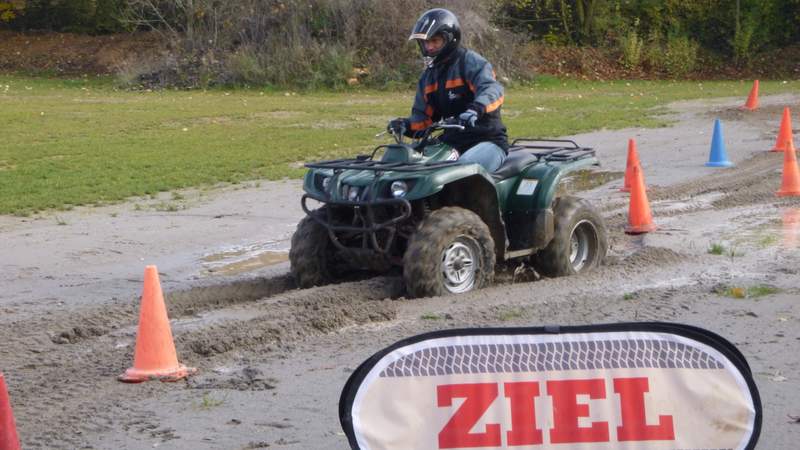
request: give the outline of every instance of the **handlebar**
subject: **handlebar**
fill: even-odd
[[[433,123],[423,130],[415,133],[414,140],[418,143],[426,141],[434,131],[451,129],[455,130],[462,131],[467,127],[458,123],[458,119],[454,118],[448,118]],[[403,132],[399,132],[386,130],[375,135],[375,139],[386,134],[391,133],[397,143],[402,145],[404,136]]]

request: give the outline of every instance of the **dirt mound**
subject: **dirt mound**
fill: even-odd
[[[717,193],[720,195],[710,205],[715,208],[728,208],[738,206],[769,203],[776,200],[775,193],[780,188],[783,159],[782,153],[774,152],[769,152],[765,150],[729,169],[703,178],[665,188],[655,188],[648,195],[653,200],[680,199],[688,199],[706,194]],[[788,204],[797,204],[796,198],[788,198],[782,201]]]
[[[720,118],[723,123],[730,122],[738,122],[746,124],[762,130],[761,138],[774,141],[777,137],[777,133],[782,117],[784,107],[789,107],[792,112],[800,111],[800,102],[796,101],[788,101],[783,104],[761,106],[754,111],[745,110],[738,107],[711,110],[705,115],[710,119]]]
[[[326,333],[351,325],[390,320],[396,317],[396,308],[391,301],[382,301],[401,295],[403,287],[398,278],[377,278],[355,283],[347,283],[291,292],[276,298],[259,302],[256,310],[232,320],[225,319],[185,334],[178,339],[178,347],[205,357],[225,353],[232,350],[241,351],[256,348],[264,348],[270,352],[280,345],[289,345],[310,335]],[[214,316],[208,316],[203,322],[215,320]]]
[[[36,73],[49,73],[59,75],[104,75],[116,73],[129,59],[145,55],[157,54],[165,50],[166,44],[161,36],[155,33],[142,32],[130,34],[120,34],[92,36],[69,33],[18,33],[0,30],[0,71],[18,71]]]
[[[631,267],[638,267],[654,265],[660,266],[679,263],[685,260],[686,256],[668,248],[654,247],[644,247],[629,257],[622,260],[619,264]]]
[[[40,32],[19,33],[0,29],[0,71],[16,71],[62,75],[103,75],[115,73],[126,66],[128,61],[140,61],[168,51],[169,45],[164,36],[154,32],[142,32],[92,36],[72,33]],[[527,61],[530,73],[599,80],[608,79],[659,79],[665,75],[638,68],[630,70],[621,66],[619,51],[613,48],[601,48],[566,46],[556,46],[534,42],[522,48],[516,58],[521,61]],[[697,69],[689,78],[704,79],[726,78],[737,79],[758,77],[791,78],[800,74],[800,44],[764,53],[755,58],[749,66],[737,67],[722,58],[712,60],[707,57],[698,61]]]
[[[169,292],[164,295],[170,319],[179,319],[199,315],[206,311],[252,302],[264,298],[274,296],[294,288],[293,282],[287,274],[275,277],[239,280],[233,282],[206,286],[200,286],[183,291]],[[119,329],[135,320],[138,314],[139,302],[135,298],[116,302],[99,308],[93,307],[77,311],[64,321],[60,329],[54,330],[47,327],[32,326],[31,330],[47,330],[53,343],[58,344],[74,344],[84,340],[105,335]],[[33,322],[40,323],[42,319],[33,319]],[[47,323],[52,323],[48,318]]]

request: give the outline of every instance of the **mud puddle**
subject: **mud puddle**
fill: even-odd
[[[753,249],[765,249],[769,247],[778,247],[785,250],[796,249],[800,243],[800,208],[787,208],[775,211],[772,214],[758,217],[759,221],[755,221],[740,229],[731,232],[725,239],[733,245]]]
[[[726,196],[723,192],[710,192],[689,198],[685,198],[677,200],[664,200],[653,203],[652,208],[656,213],[666,215],[683,213],[703,209],[707,209],[713,206],[714,202]]]
[[[231,276],[240,275],[283,263],[288,261],[289,243],[285,241],[271,241],[264,243],[251,244],[240,246],[233,246],[212,254],[205,255],[201,259],[205,274],[212,275]]]
[[[587,169],[571,172],[564,177],[559,185],[559,194],[574,192],[588,191],[603,185],[611,181],[620,180],[624,177],[624,172],[591,170]]]
[[[708,252],[712,254],[724,254],[731,257],[742,256],[736,254],[745,251],[759,251],[774,247],[785,249],[792,249],[797,248],[800,237],[800,208],[762,207],[739,208],[717,212],[717,215],[727,219],[722,224],[718,224],[713,236],[710,236],[710,245]]]

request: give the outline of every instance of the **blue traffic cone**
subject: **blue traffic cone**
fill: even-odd
[[[722,129],[720,120],[716,118],[714,125],[709,161],[704,165],[712,167],[728,167],[733,166],[733,162],[728,159],[722,134]]]

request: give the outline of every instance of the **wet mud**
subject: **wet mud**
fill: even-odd
[[[800,358],[785,351],[800,344],[800,198],[776,198],[782,159],[777,155],[758,151],[732,168],[683,181],[647,187],[658,231],[631,237],[622,232],[627,219],[627,196],[617,193],[621,172],[575,175],[570,190],[607,190],[595,203],[607,221],[610,247],[607,261],[595,272],[564,278],[540,277],[530,266],[517,263],[502,266],[492,287],[458,296],[407,300],[400,276],[381,276],[298,290],[287,273],[280,248],[255,253],[227,249],[203,255],[199,276],[184,289],[165,289],[165,297],[179,360],[200,371],[189,379],[171,383],[122,384],[115,378],[132,364],[138,317],[138,284],[129,294],[94,303],[66,304],[56,298],[44,314],[20,313],[25,304],[0,310],[0,367],[5,375],[24,448],[260,448],[347,449],[337,418],[338,393],[350,373],[366,358],[394,341],[423,332],[457,327],[570,325],[627,321],[674,321],[702,326],[730,338],[751,362],[765,405],[764,448],[791,448],[794,430],[784,417],[799,413],[800,396],[793,387],[800,369]],[[714,113],[732,121],[756,120],[725,107]],[[276,273],[256,274],[272,266],[284,268]],[[731,287],[755,295],[731,296]],[[724,249],[717,255],[709,251],[710,242]],[[775,111],[763,110],[763,121]]]

